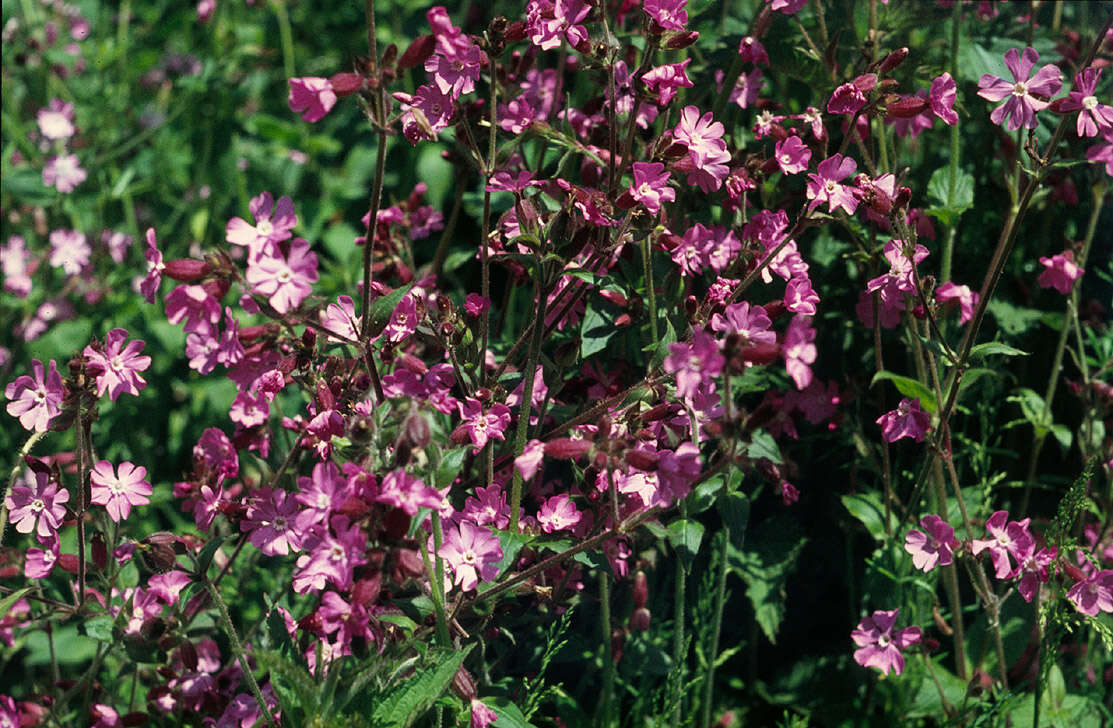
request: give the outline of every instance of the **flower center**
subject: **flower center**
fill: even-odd
[[[825,184],[825,189],[828,194],[833,194],[836,190],[838,185],[832,180],[828,180]]]
[[[287,521],[285,517],[279,516],[273,522],[273,527],[278,530],[285,530],[287,527]]]
[[[464,562],[470,564],[474,563],[477,559],[476,555],[473,550],[468,549],[463,554],[463,558]]]
[[[887,647],[891,642],[891,637],[887,634],[882,634],[878,639],[878,645],[882,647]]]
[[[258,221],[256,228],[259,234],[263,236],[268,237],[272,235],[274,231],[273,223],[269,220],[265,220]]]
[[[1019,97],[1024,97],[1028,95],[1028,90],[1026,84],[1023,82],[1017,82],[1013,88],[1012,95]]]
[[[289,283],[292,279],[292,273],[289,269],[285,269],[280,271],[277,277],[279,282],[283,284]]]
[[[1098,101],[1096,96],[1091,95],[1083,98],[1082,101],[1082,105],[1085,110],[1092,111],[1098,106]]]
[[[30,508],[32,512],[39,513],[45,509],[45,502],[39,498],[34,498],[30,504]]]
[[[791,156],[786,153],[781,156],[782,163],[786,165],[791,164],[792,160]]]
[[[118,479],[114,479],[108,484],[108,488],[113,495],[116,496],[124,494],[125,490],[123,485]]]

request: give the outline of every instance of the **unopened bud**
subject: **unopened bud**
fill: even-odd
[[[695,43],[699,37],[699,33],[695,31],[685,31],[675,33],[665,40],[663,45],[666,49],[675,50],[686,48]]]
[[[416,67],[420,65],[424,65],[425,61],[435,52],[436,40],[433,35],[424,35],[414,40],[399,59],[397,65],[399,69],[404,70]]]
[[[363,77],[356,73],[342,72],[334,75],[328,80],[334,92],[341,97],[349,95],[358,91],[362,88],[364,81]]]
[[[633,585],[633,598],[635,606],[639,608],[645,607],[648,597],[648,586],[646,574],[643,570],[639,570],[634,574]]]
[[[467,670],[462,665],[455,674],[452,680],[452,687],[459,697],[468,703],[477,696],[475,681]]]
[[[914,117],[921,113],[928,108],[929,104],[928,100],[917,96],[908,96],[889,104],[886,108],[887,118],[909,118]]]
[[[747,362],[760,365],[773,363],[780,356],[780,346],[773,342],[760,342],[743,347],[738,352],[740,357]]]
[[[625,452],[623,456],[626,463],[639,470],[646,472],[654,472],[658,469],[659,461],[659,455],[656,451],[633,449]]]
[[[165,263],[163,275],[183,283],[190,283],[198,280],[209,274],[212,269],[211,265],[205,261],[185,258],[172,260]]]
[[[853,84],[861,93],[867,93],[876,87],[878,79],[877,75],[872,73],[868,73],[859,76],[853,80]]]
[[[634,610],[629,621],[629,625],[632,630],[644,632],[648,631],[651,623],[651,613],[646,607],[639,607]]]
[[[582,439],[562,438],[558,438],[545,443],[544,450],[546,456],[558,459],[577,459],[587,454],[591,449],[593,445],[591,441]]]
[[[103,534],[98,532],[93,535],[91,548],[93,561],[97,568],[102,571],[107,568],[107,552],[106,543]]]
[[[909,54],[909,50],[906,46],[890,52],[881,63],[878,70],[881,74],[885,74],[899,66],[906,59]]]

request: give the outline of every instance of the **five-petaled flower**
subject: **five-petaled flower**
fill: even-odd
[[[911,399],[903,398],[896,409],[886,413],[877,419],[876,423],[881,426],[884,439],[888,442],[893,442],[904,437],[912,437],[918,442],[922,441],[930,427],[930,416],[921,409],[919,397]]]
[[[900,650],[920,642],[922,635],[921,629],[917,626],[908,627],[893,633],[893,629],[899,609],[887,610],[879,610],[861,621],[851,635],[853,642],[860,647],[854,653],[854,660],[864,667],[876,667],[886,675],[891,668],[898,675],[902,673],[906,662]]]
[[[1097,616],[1099,612],[1113,612],[1113,570],[1096,571],[1088,577],[1074,584],[1065,595],[1073,603],[1077,611],[1092,617]]]
[[[840,207],[848,214],[853,214],[859,203],[849,187],[839,184],[839,181],[853,174],[857,168],[856,161],[837,153],[819,163],[816,174],[808,174],[809,180],[806,190],[807,197],[810,201],[808,207],[809,212],[813,210],[821,203],[827,202],[829,212],[833,212]]]
[[[446,560],[453,572],[455,582],[464,592],[475,588],[479,580],[490,581],[498,576],[498,564],[504,556],[498,537],[486,528],[465,520],[456,527],[450,527],[445,530],[444,541],[437,555]],[[429,548],[433,549],[433,537],[429,536]]]
[[[668,184],[670,174],[664,170],[664,164],[655,162],[650,163],[634,162],[633,167],[634,182],[630,185],[628,192],[633,199],[643,204],[652,215],[656,215],[660,211],[661,203],[675,201],[676,193]]]
[[[1070,294],[1074,281],[1081,277],[1085,271],[1074,260],[1074,255],[1073,251],[1068,250],[1050,257],[1042,257],[1038,260],[1044,268],[1037,280],[1039,285],[1044,288],[1053,288],[1063,295]]]
[[[130,462],[123,462],[116,469],[108,460],[102,460],[95,465],[90,473],[91,491],[91,503],[105,506],[109,516],[113,522],[118,522],[127,518],[133,505],[146,505],[153,490],[152,485],[144,479],[148,470],[142,466],[137,466]]]
[[[302,119],[311,123],[315,123],[324,117],[333,107],[338,99],[329,79],[318,77],[289,78],[289,95],[288,100],[291,110],[295,112],[303,112]]]
[[[33,488],[26,485],[15,485],[5,500],[5,506],[9,512],[9,522],[14,523],[17,531],[26,534],[34,531],[40,538],[47,539],[52,537],[61,525],[66,513],[66,504],[71,494],[50,478],[47,472],[34,471],[35,484]]]
[[[1048,63],[1033,76],[1028,77],[1040,54],[1028,46],[1022,53],[1014,47],[1005,53],[1005,62],[1014,79],[1013,83],[991,74],[983,74],[978,82],[979,88],[978,95],[991,102],[1006,101],[991,112],[990,118],[993,123],[1004,126],[1008,131],[1014,131],[1023,126],[1029,129],[1035,129],[1037,125],[1035,114],[1049,106],[1049,98],[1058,93],[1061,88],[1062,73],[1058,67]]]
[[[505,404],[497,403],[485,411],[482,404],[474,398],[468,398],[463,402],[458,402],[459,413],[464,421],[456,431],[462,431],[467,438],[471,440],[474,447],[474,453],[478,453],[487,443],[491,438],[505,440],[505,431],[509,425],[510,419],[510,410]]]
[[[103,348],[89,344],[83,352],[86,358],[86,370],[96,378],[98,396],[103,396],[106,391],[113,402],[121,395],[126,393],[138,396],[140,390],[146,388],[146,382],[139,374],[151,365],[151,357],[140,354],[146,343],[142,340],[134,340],[123,346],[129,334],[125,329],[117,328],[107,333]]]
[[[914,529],[906,535],[905,550],[911,554],[915,568],[928,572],[938,565],[945,566],[953,563],[953,549],[959,544],[954,536],[954,528],[936,514],[929,514],[920,520],[925,532]]]
[[[66,393],[54,359],[49,362],[49,369],[45,372],[41,361],[35,358],[32,362],[32,376],[23,375],[10,382],[5,389],[5,397],[11,401],[7,404],[6,410],[11,416],[19,418],[21,424],[25,429],[38,432],[45,432],[51,420],[61,412],[61,403]]]

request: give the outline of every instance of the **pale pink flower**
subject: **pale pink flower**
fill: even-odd
[[[919,397],[913,399],[903,398],[896,409],[886,413],[876,420],[876,424],[881,425],[883,438],[888,442],[893,442],[904,437],[912,437],[918,442],[922,441],[930,427],[930,416],[921,409]]]
[[[165,311],[169,323],[176,324],[185,320],[184,331],[215,336],[216,326],[221,317],[220,303],[201,286],[184,284],[176,287],[165,299]]]
[[[47,473],[34,471],[35,484],[34,488],[23,485],[14,485],[5,501],[5,505],[9,512],[9,522],[14,524],[17,532],[27,534],[33,531],[42,539],[52,538],[62,523],[66,513],[65,503],[69,500],[69,492],[53,481]]]
[[[392,343],[400,343],[406,339],[414,333],[419,322],[416,298],[412,295],[407,294],[401,299],[392,312],[390,319],[384,330],[388,341]]]
[[[441,498],[439,492],[403,470],[399,469],[392,471],[383,477],[376,501],[401,509],[408,515],[415,516],[420,508],[438,508],[441,504]]]
[[[572,528],[580,522],[582,515],[578,510],[567,494],[559,494],[546,500],[538,514],[538,522],[545,534]]]
[[[465,50],[457,50],[453,55],[436,54],[427,59],[424,65],[425,70],[433,76],[434,81],[441,93],[456,99],[462,94],[474,92],[474,82],[479,79],[481,67],[487,64],[488,60],[486,54],[482,52],[478,46],[471,42]]]
[[[284,314],[297,308],[312,290],[312,284],[318,280],[317,256],[309,250],[309,243],[302,238],[295,238],[289,245],[289,252],[286,256],[261,254],[255,261],[249,261],[246,276],[247,282],[252,285],[251,292],[267,296],[271,305],[277,313]]]
[[[914,567],[928,573],[937,566],[945,566],[953,563],[953,550],[959,543],[954,537],[954,528],[936,514],[930,514],[921,518],[921,525],[927,533],[914,529],[906,535],[905,550],[912,555]]]
[[[438,555],[447,561],[453,572],[455,584],[465,591],[470,591],[476,587],[479,580],[490,581],[498,577],[498,564],[503,557],[503,552],[498,538],[487,529],[464,520],[456,527],[449,527],[445,530],[443,543]],[[432,548],[432,536],[430,536],[430,548]]]
[[[60,552],[60,540],[55,532],[48,538],[39,538],[40,544],[45,548],[29,547],[25,553],[24,576],[30,579],[44,579],[51,573],[58,559]]]
[[[544,443],[535,439],[531,439],[526,445],[521,455],[515,458],[514,463],[515,467],[524,480],[528,481],[534,477],[539,470],[543,461],[544,453]]]
[[[87,172],[80,165],[78,157],[72,154],[65,154],[51,158],[45,166],[42,173],[42,178],[44,186],[53,186],[60,192],[66,194],[71,192],[80,184],[87,179]]]
[[[725,132],[723,124],[717,121],[713,121],[712,112],[707,112],[701,115],[698,107],[688,106],[683,109],[680,120],[673,131],[675,141],[686,146],[693,161],[698,165],[717,158],[727,149],[722,138]]]
[[[1034,549],[1035,540],[1028,530],[1030,519],[1007,522],[1009,512],[999,509],[986,522],[986,528],[992,537],[991,539],[973,539],[971,545],[971,552],[976,556],[988,549],[995,568],[995,577],[999,579],[1007,578],[1014,574],[1014,568],[1010,560],[1010,556],[1018,562],[1030,551]]]
[[[51,232],[49,237],[51,248],[49,263],[54,267],[60,267],[66,273],[72,275],[78,274],[88,265],[91,251],[84,234],[78,231],[58,229]]]
[[[1037,125],[1035,114],[1049,105],[1049,99],[1061,90],[1062,72],[1054,64],[1047,64],[1029,79],[1030,73],[1040,55],[1035,49],[1028,47],[1022,53],[1016,48],[1008,50],[1005,55],[1005,62],[1014,79],[1010,82],[991,74],[983,74],[979,80],[979,96],[991,102],[1006,101],[991,112],[990,119],[995,124],[1002,125],[1010,132],[1023,127],[1034,130]]]
[[[165,269],[162,253],[157,246],[156,234],[154,228],[148,228],[145,235],[147,246],[144,252],[148,267],[146,275],[140,285],[139,290],[147,302],[153,304],[161,282],[162,273]]]
[[[72,104],[56,98],[51,100],[48,106],[41,109],[37,112],[36,120],[40,131],[45,138],[53,140],[63,140],[68,139],[76,133],[74,122],[74,109]]]
[[[798,12],[807,4],[808,0],[765,0],[770,3],[771,10],[778,11],[786,15],[792,15]]]
[[[967,285],[958,285],[948,281],[937,288],[935,294],[937,300],[944,303],[957,302],[960,308],[960,323],[965,323],[973,318],[974,308],[977,304],[980,295],[972,291]]]
[[[0,247],[0,269],[4,275],[3,289],[20,298],[27,298],[33,287],[33,282],[31,276],[37,264],[29,261],[30,256],[26,246],[25,239],[19,235],[11,235],[4,246]]]
[[[250,260],[265,253],[272,254],[277,244],[291,237],[293,228],[298,224],[291,197],[282,196],[276,203],[269,192],[264,192],[250,200],[249,209],[256,222],[253,226],[241,217],[232,218],[226,225],[226,240],[230,243],[248,248]]]
[[[1088,616],[1095,617],[1101,612],[1113,612],[1113,570],[1104,570],[1095,572],[1085,579],[1076,583],[1067,591],[1066,596],[1074,605],[1077,611]]]
[[[126,330],[119,328],[111,330],[106,336],[103,347],[90,344],[83,351],[86,358],[86,371],[96,377],[98,396],[102,396],[107,392],[113,402],[121,395],[126,393],[138,396],[140,390],[146,388],[146,383],[139,373],[147,369],[151,363],[151,357],[140,354],[146,343],[142,340],[134,340],[123,346],[129,334]]]
[[[90,473],[91,491],[91,503],[105,506],[109,516],[114,523],[128,518],[132,506],[148,504],[153,488],[151,484],[144,479],[148,470],[142,466],[137,466],[130,462],[123,462],[115,469],[110,461],[102,460],[95,465]]]
[[[1074,251],[1067,250],[1051,257],[1041,257],[1039,261],[1044,268],[1037,279],[1040,286],[1044,288],[1054,288],[1063,295],[1069,295],[1075,281],[1082,276],[1085,271],[1074,262]]]
[[[816,331],[811,327],[809,318],[802,315],[796,315],[789,324],[782,347],[782,354],[785,360],[786,370],[794,382],[798,390],[803,390],[811,383],[813,375],[810,366],[815,362],[817,355],[817,349],[814,343],[816,336]]]
[[[354,301],[350,296],[342,295],[337,298],[337,303],[329,304],[325,310],[319,312],[320,322],[325,331],[329,332],[328,341],[335,343],[355,342],[359,340],[358,327],[360,322],[354,311]]]
[[[292,112],[303,112],[302,119],[311,123],[315,123],[324,117],[333,107],[337,100],[337,96],[328,79],[319,77],[289,78],[289,93],[288,102]]]
[[[728,100],[743,109],[749,108],[757,103],[759,93],[764,86],[763,74],[760,68],[755,67],[748,72],[740,73],[731,90]]]
[[[689,78],[686,72],[687,67],[691,61],[690,57],[681,62],[659,66],[651,69],[642,76],[642,81],[650,91],[658,94],[657,103],[662,107],[668,105],[675,96],[679,88],[693,88],[693,83]]]
[[[886,675],[891,669],[898,675],[902,673],[906,662],[900,650],[920,642],[922,637],[922,631],[917,625],[893,632],[899,610],[895,609],[887,611],[879,610],[861,621],[851,635],[853,642],[860,647],[854,653],[854,660],[864,667],[876,667]]]
[[[728,305],[721,314],[717,313],[712,316],[711,325],[713,330],[737,336],[741,339],[740,345],[745,346],[757,343],[775,343],[776,335],[774,331],[770,330],[771,321],[763,307],[759,305],[750,305],[747,301]]]
[[[61,412],[61,404],[66,393],[54,359],[49,362],[49,370],[45,372],[42,362],[37,359],[32,359],[32,376],[22,374],[5,387],[5,397],[10,400],[6,408],[8,414],[19,419],[22,427],[27,430],[45,433],[51,420]]]

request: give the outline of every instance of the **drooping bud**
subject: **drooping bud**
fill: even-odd
[[[207,262],[200,260],[186,258],[171,260],[165,263],[163,275],[183,283],[191,283],[202,278],[211,272],[212,266]]]
[[[342,72],[334,75],[328,80],[334,92],[341,97],[352,94],[358,91],[362,88],[364,81],[363,77],[356,73]]]
[[[587,454],[591,449],[593,445],[591,441],[582,439],[562,438],[558,438],[545,443],[544,450],[546,456],[558,459],[577,459]]]
[[[629,621],[629,625],[632,630],[644,632],[648,631],[651,623],[651,613],[646,607],[638,607],[632,613]]]
[[[929,100],[916,96],[908,96],[889,104],[886,108],[887,118],[911,118],[916,116],[929,107]]]
[[[878,70],[882,74],[886,74],[902,64],[909,54],[909,47],[903,47],[889,53],[881,63]]]
[[[646,574],[643,570],[639,570],[634,574],[633,587],[633,598],[635,607],[641,608],[646,605],[648,597],[648,586]]]
[[[626,451],[623,456],[626,463],[633,467],[645,472],[654,472],[658,469],[659,459],[659,455],[656,451],[648,450],[632,449]]]

